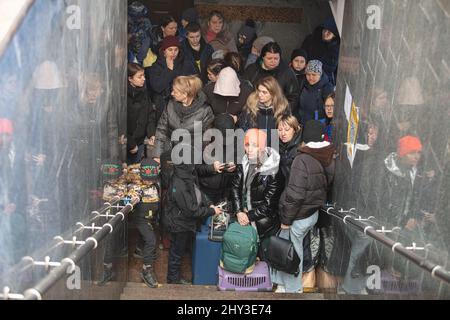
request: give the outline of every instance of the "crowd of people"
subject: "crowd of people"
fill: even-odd
[[[201,141],[202,152],[208,146],[201,138],[212,127],[226,136],[226,132],[242,130],[246,135],[241,144],[224,139],[224,158],[211,159],[210,163],[173,165],[173,172],[166,184],[167,200],[166,227],[172,237],[167,280],[171,283],[185,282],[180,276],[181,257],[195,231],[195,221],[222,212],[215,205],[226,199],[231,205],[233,218],[242,225],[255,224],[262,243],[281,229],[281,236],[290,237],[301,260],[300,274],[322,269],[325,273],[343,277],[342,288],[349,293],[361,293],[365,286],[364,256],[374,247],[368,238],[345,230],[349,260],[344,271],[337,267],[342,249],[337,248],[341,237],[333,237],[330,228],[343,228],[319,217],[319,210],[330,198],[337,152],[333,144],[333,123],[336,99],[335,93],[340,43],[339,33],[333,18],[329,18],[304,40],[301,46],[293,51],[288,62],[284,60],[281,46],[273,37],[257,34],[255,21],[247,19],[235,38],[230,32],[222,13],[213,10],[206,19],[202,28],[196,9],[192,8],[183,13],[182,28],[166,31],[168,20],[175,26],[174,18],[163,19],[159,32],[158,43],[147,50],[157,57],[154,63],[145,67],[148,92],[141,106],[156,114],[149,122],[155,121],[156,133],[141,134],[140,141],[148,141],[149,156],[158,162],[172,160],[170,156],[177,144],[172,138],[177,130],[184,129],[193,142]],[[358,154],[353,167],[349,199],[357,198],[362,192],[375,195],[365,203],[346,201],[349,206],[357,207],[385,223],[398,227],[424,241],[423,232],[436,224],[436,215],[427,208],[417,209],[419,195],[426,196],[424,190],[435,182],[434,172],[428,172],[423,180],[418,168],[423,148],[419,137],[408,131],[396,132],[397,150],[391,154],[381,155],[379,145],[383,139],[378,116],[380,110],[374,110],[372,117],[363,118],[359,146],[365,151]],[[303,292],[302,278],[272,269],[272,280],[277,286],[277,292]],[[130,34],[130,71],[142,63],[136,50],[139,37]],[[403,269],[384,253],[378,256],[377,262],[395,275]],[[381,169],[383,179],[368,180],[366,171],[370,166]],[[243,147],[244,152],[235,156],[226,154]],[[142,159],[129,156],[129,161],[134,162]],[[174,212],[182,212],[179,222]],[[134,9],[142,8],[136,1]],[[134,155],[138,148],[128,150]],[[129,73],[130,83],[134,73]]]
[[[130,7],[130,20],[128,80],[128,164],[138,163],[147,156],[161,164],[162,174],[164,199],[162,214],[163,225],[171,239],[167,280],[170,283],[185,283],[181,276],[181,259],[202,218],[220,214],[223,208],[215,206],[225,200],[230,203],[234,219],[242,225],[255,223],[261,242],[273,235],[281,228],[291,232],[297,252],[302,256],[304,238],[317,222],[319,209],[325,204],[333,176],[335,151],[332,143],[332,122],[334,107],[334,91],[337,65],[339,37],[336,26],[326,29],[322,25],[320,40],[314,35],[307,38],[303,46],[292,53],[290,61],[284,61],[281,47],[271,36],[257,36],[255,21],[247,19],[235,38],[230,32],[222,12],[212,11],[206,18],[203,28],[195,8],[190,8],[183,13],[180,29],[174,17],[165,17],[159,26],[150,28],[147,17],[148,11],[142,4],[135,2]],[[196,141],[200,141],[200,155],[214,140],[203,142],[204,135],[211,127],[223,134],[223,151],[200,163],[185,161],[180,164],[165,165],[174,162],[173,151],[181,145],[173,140],[173,135],[184,129],[192,148]],[[274,270],[273,280],[278,284],[278,291],[302,292],[302,281]],[[244,141],[227,140],[227,132],[244,131]],[[143,272],[143,279],[151,288],[157,285],[156,275]],[[321,49],[317,50],[315,42],[321,42]],[[144,61],[144,57],[156,57],[151,60]],[[152,266],[144,266],[144,270],[150,270]]]
[[[131,165],[153,160],[160,165],[162,193],[161,231],[170,237],[167,283],[188,283],[181,276],[182,259],[200,224],[208,217],[220,215],[223,211],[222,201],[228,202],[232,219],[241,225],[254,225],[261,243],[260,259],[264,259],[263,248],[269,238],[276,234],[291,240],[301,260],[298,275],[293,275],[271,268],[271,278],[279,293],[300,293],[305,291],[303,277],[319,270],[324,278],[341,277],[342,289],[349,294],[364,291],[367,263],[376,263],[395,275],[404,274],[404,267],[397,257],[376,247],[369,238],[323,216],[320,209],[331,200],[336,160],[340,152],[335,146],[334,115],[344,109],[336,105],[336,86],[340,41],[339,33],[333,18],[327,19],[291,53],[289,61],[285,61],[282,47],[272,35],[258,35],[256,22],[250,19],[244,22],[236,35],[232,34],[223,14],[215,10],[202,20],[194,7],[183,12],[180,23],[171,16],[162,17],[160,25],[153,25],[148,17],[150,11],[141,3],[135,0],[128,9],[127,131],[119,141],[126,149],[126,164]],[[373,92],[370,114],[363,114],[357,144],[362,152],[356,153],[350,178],[345,181],[348,194],[340,201],[344,207],[353,207],[375,218],[384,226],[400,227],[409,241],[425,241],[430,236],[448,244],[448,236],[442,228],[444,208],[432,207],[446,196],[438,193],[437,172],[431,168],[424,168],[421,161],[427,145],[407,119],[392,129],[383,121],[386,92],[380,89]],[[33,177],[36,202],[53,203],[57,191],[37,184],[50,169],[56,171],[58,163],[49,161],[55,135],[39,126],[30,126],[28,136],[40,148],[27,150],[27,156],[13,139],[14,123],[3,113],[0,117],[0,209],[3,213],[0,224],[11,225],[10,221],[21,217],[12,214],[28,201],[20,198],[21,180],[11,176],[24,164],[13,159],[27,160],[36,167]],[[91,140],[97,114],[91,106],[97,104],[101,93],[100,81],[92,74],[86,75],[87,91],[82,100],[85,121],[71,123],[82,131],[72,151],[76,164],[77,154],[90,153],[84,140]],[[156,288],[159,283],[154,270],[156,240],[153,227],[143,219],[138,228],[144,241],[142,279],[149,287]],[[32,114],[30,123],[51,125],[53,110],[44,105]],[[108,115],[104,127],[111,127],[116,115]],[[88,160],[95,167],[101,155]],[[20,246],[18,234],[12,245]],[[82,175],[81,168],[74,165],[77,174]],[[92,173],[90,180],[99,180]],[[381,173],[374,177],[369,171]],[[60,223],[55,219],[45,223]],[[111,280],[110,273],[103,282]]]

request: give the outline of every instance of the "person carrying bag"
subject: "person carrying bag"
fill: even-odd
[[[277,234],[270,237],[267,248],[265,250],[265,258],[271,267],[277,270],[282,271],[288,274],[295,275],[296,278],[299,274],[300,259],[297,253],[291,240],[290,232],[284,232],[281,228],[277,233]],[[287,233],[289,238],[287,239],[281,236],[283,232],[283,236]]]
[[[322,123],[315,120],[311,120],[306,123],[303,135],[303,141],[299,149],[299,152],[292,165],[288,184],[280,199],[280,208],[279,212],[282,231],[288,232],[294,249],[301,260],[303,257],[303,240],[308,233],[318,221],[319,212],[320,208],[326,204],[327,196],[327,192],[332,182],[334,174],[334,156],[335,150],[334,146],[329,143],[324,141],[324,127]],[[303,289],[302,276],[298,277],[293,274],[271,267],[271,276],[272,282],[278,284],[276,292],[281,293],[303,293]],[[299,275],[302,275],[303,269],[302,263],[298,260]]]

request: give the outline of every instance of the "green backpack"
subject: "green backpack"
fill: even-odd
[[[253,271],[256,262],[258,247],[259,237],[256,229],[250,225],[248,226],[242,226],[236,222],[230,225],[224,234],[223,238],[221,258],[221,267],[230,272],[242,274],[249,273]]]

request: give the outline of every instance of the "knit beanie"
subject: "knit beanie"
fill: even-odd
[[[165,37],[161,43],[160,51],[163,52],[168,48],[173,47],[180,47],[180,45],[178,37],[174,36],[167,36],[166,39]]]
[[[267,44],[271,42],[275,42],[276,41],[272,38],[267,36],[260,36],[262,37],[258,37],[253,43],[253,47],[254,47],[260,52],[261,52],[263,47]]]
[[[186,9],[182,14],[182,19],[188,22],[189,23],[198,22],[199,17],[198,14],[197,10],[194,8],[188,8],[190,9]]]
[[[321,61],[317,60],[313,60],[309,61],[305,72],[308,73],[317,73],[322,74],[323,72],[323,68],[322,70],[323,65]]]
[[[324,140],[324,126],[320,121],[314,120],[309,120],[306,124],[303,131],[303,141],[307,144],[311,142],[323,142]]]
[[[9,119],[1,118],[0,119],[0,133],[14,134],[13,133],[13,127],[12,123]]]
[[[397,152],[398,156],[403,157],[408,154],[410,153],[422,151],[422,146],[421,142],[418,137],[410,136],[406,136],[399,139],[397,148]]]
[[[256,143],[258,147],[260,150],[264,150],[266,146],[267,140],[267,135],[263,130],[255,129],[251,129],[246,132],[244,143],[246,145],[250,143]]]
[[[223,96],[227,96],[238,97],[241,91],[240,86],[240,81],[235,70],[230,67],[226,67],[219,73],[217,81],[214,89],[214,93]]]
[[[296,57],[300,56],[305,58],[306,62],[308,60],[308,56],[306,51],[302,49],[296,49],[294,50],[293,51],[291,57],[291,61],[293,61]]]

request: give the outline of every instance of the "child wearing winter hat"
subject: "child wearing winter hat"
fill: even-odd
[[[300,89],[301,87],[302,89],[306,82],[306,76],[305,72],[306,68],[306,65],[308,61],[308,56],[306,51],[302,49],[296,49],[292,52],[290,66],[291,68],[294,72],[296,76]]]

